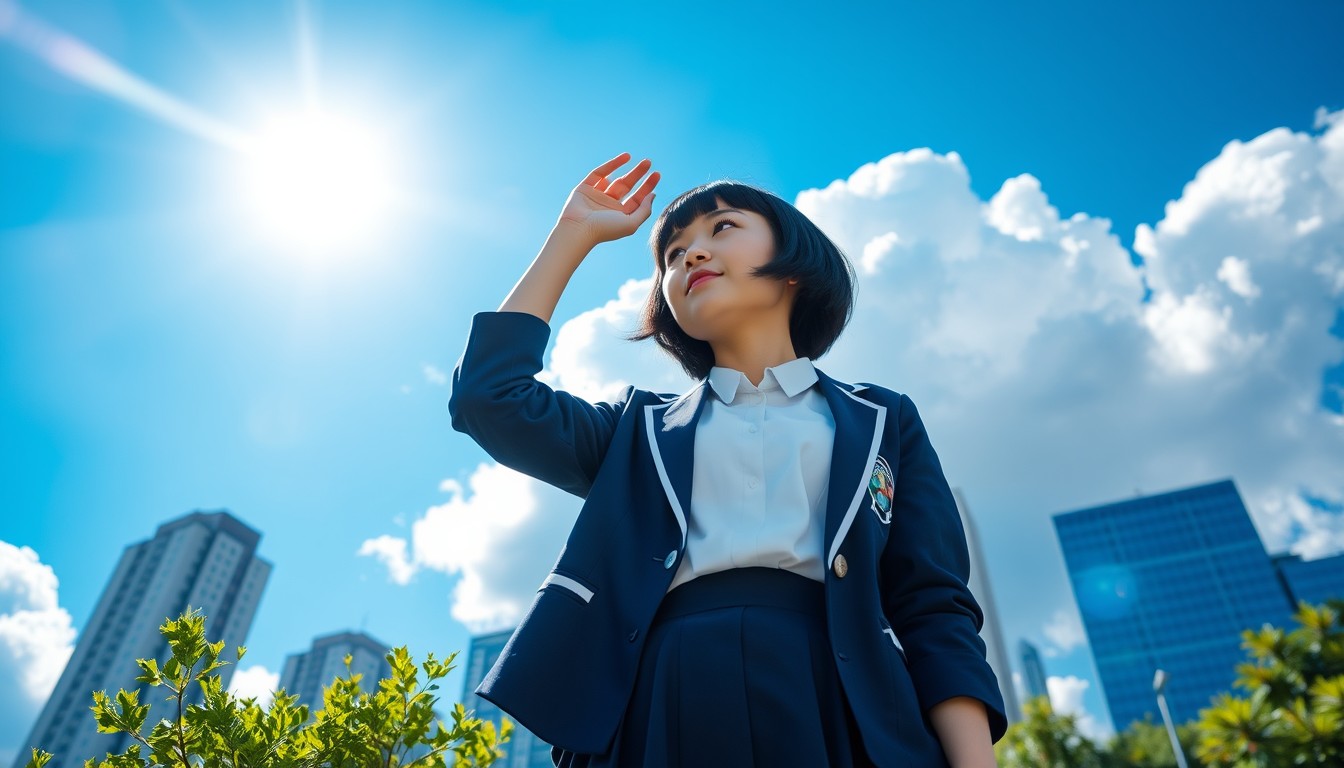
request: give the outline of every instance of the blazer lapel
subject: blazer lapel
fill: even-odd
[[[835,380],[818,370],[818,376],[823,385],[821,389],[830,407],[836,425],[826,511],[824,548],[826,552],[825,567],[831,567],[863,501],[875,463],[885,423],[886,408],[853,395],[856,388]]]
[[[688,513],[690,509],[696,425],[705,402],[706,382],[701,383],[671,403],[646,406],[645,411],[646,436],[665,494],[681,529],[683,546],[686,541]]]

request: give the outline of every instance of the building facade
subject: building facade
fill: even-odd
[[[362,675],[361,684],[363,691],[372,692],[378,681],[391,676],[391,666],[386,659],[390,647],[362,632],[342,632],[315,638],[309,651],[287,656],[280,678],[278,687],[289,694],[298,696],[298,704],[306,705],[314,712],[323,707],[323,691],[338,677],[345,677],[353,673]],[[351,658],[349,669],[345,663],[346,655]]]
[[[970,559],[970,575],[967,586],[980,605],[984,619],[980,634],[986,645],[987,660],[995,674],[1005,706],[1005,714],[1010,724],[1020,720],[1020,707],[1013,684],[1011,668],[1005,648],[1002,629],[993,595],[987,566],[980,546],[978,529],[970,515],[969,508],[960,489],[953,489],[953,493],[966,537]]]
[[[1183,722],[1194,719],[1214,694],[1231,690],[1237,664],[1245,660],[1240,632],[1269,623],[1284,626],[1292,614],[1275,569],[1231,480],[1221,482],[1055,515],[1054,523],[1114,726],[1118,731],[1147,715],[1158,716],[1152,682],[1157,668],[1168,672],[1166,695],[1173,720]]]
[[[132,690],[145,687],[136,682],[136,658],[165,659],[169,649],[158,629],[165,620],[179,616],[189,607],[198,608],[206,615],[206,637],[232,648],[244,644],[272,566],[255,555],[261,535],[226,512],[195,512],[161,525],[151,539],[127,547],[84,628],[66,667],[17,757],[16,768],[25,765],[34,746],[55,754],[48,768],[76,768],[87,759],[126,749],[128,737],[98,733],[90,709],[93,691],[104,690],[113,695],[120,689]],[[219,670],[225,687],[236,665],[226,665]],[[156,704],[158,698],[141,690],[140,702]],[[150,710],[150,722],[169,713]]]
[[[1282,577],[1283,588],[1294,606],[1303,601],[1317,606],[1331,599],[1344,599],[1344,554],[1304,561],[1299,556],[1288,554],[1276,556],[1274,562]]]
[[[1024,639],[1019,642],[1019,656],[1022,667],[1023,683],[1024,691],[1028,699],[1043,697],[1049,702],[1049,695],[1046,675],[1042,659],[1038,649],[1031,643]]]
[[[492,703],[476,695],[474,691],[492,667],[512,634],[512,629],[473,637],[467,658],[465,682],[461,701],[464,707],[474,710],[476,717],[493,722],[498,729],[505,714]],[[507,756],[494,764],[502,768],[552,768],[551,749],[549,745],[515,722],[510,742],[502,746]]]

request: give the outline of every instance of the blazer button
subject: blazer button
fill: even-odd
[[[846,558],[842,555],[837,555],[837,556],[833,564],[833,570],[837,578],[843,579],[848,574],[848,566]]]
[[[673,566],[676,560],[677,554],[677,550],[671,550],[666,556],[663,561],[664,568],[670,570]]]

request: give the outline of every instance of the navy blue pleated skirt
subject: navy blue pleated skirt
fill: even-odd
[[[632,696],[609,753],[602,755],[581,755],[556,749],[552,757],[559,768],[711,766],[799,766],[844,768],[869,765],[835,667],[825,620],[824,585],[782,569],[742,568],[701,576],[676,588],[666,595],[649,631]]]

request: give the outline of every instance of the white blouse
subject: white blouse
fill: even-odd
[[[686,551],[669,589],[705,574],[733,568],[759,566],[785,569],[824,582],[823,545],[824,519],[835,428],[830,408],[817,387],[818,376],[809,358],[799,358],[766,370],[759,389],[742,372],[715,366],[708,375],[709,392],[696,428]]]

